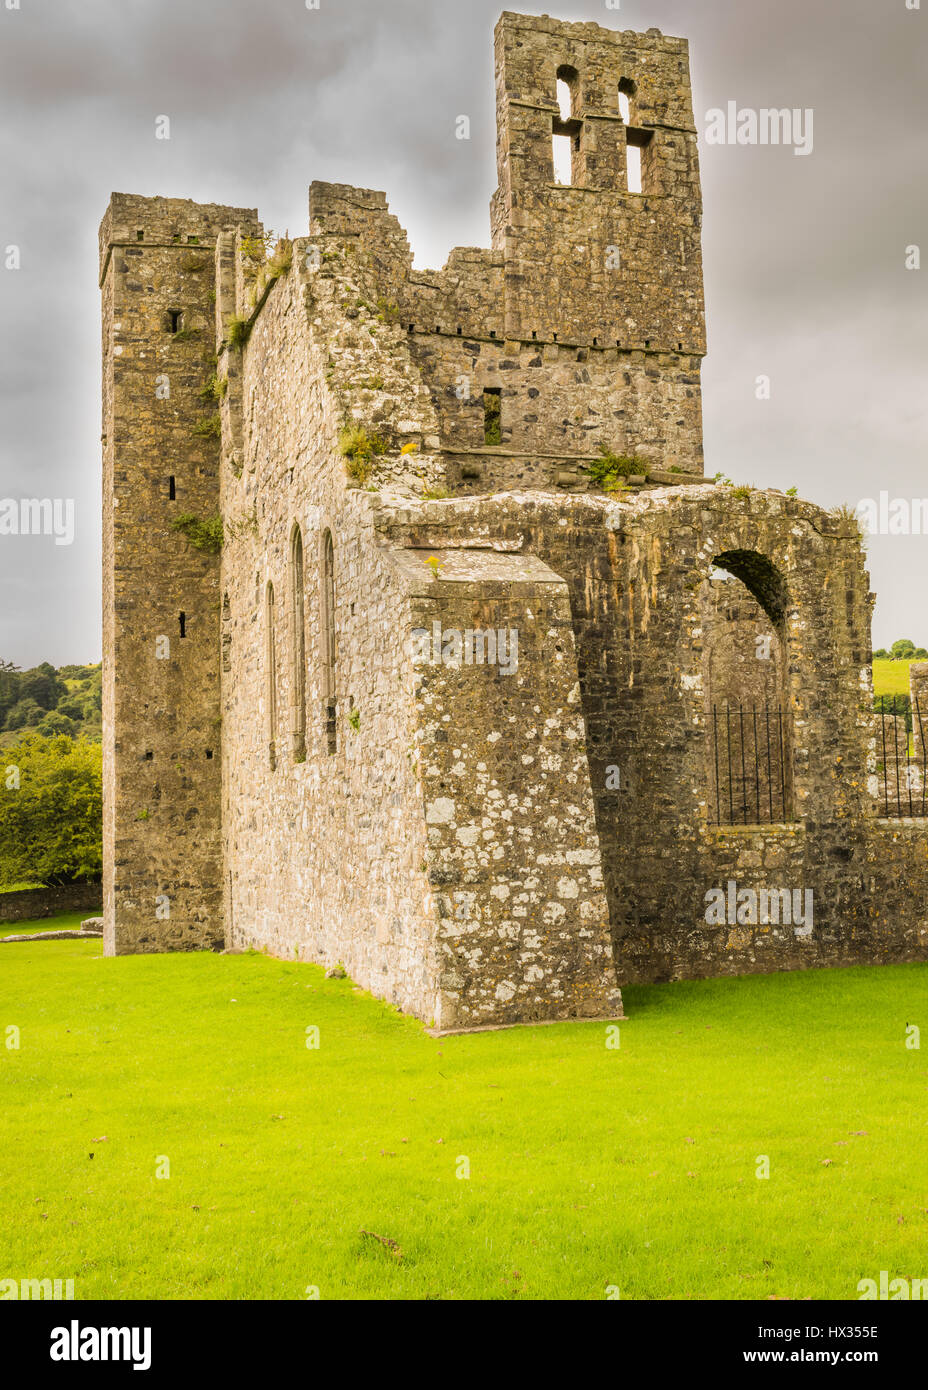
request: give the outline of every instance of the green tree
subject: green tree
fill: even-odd
[[[19,698],[19,669],[14,663],[4,660],[0,660],[0,725],[2,725],[6,715]]]
[[[79,694],[72,694],[60,700],[56,708],[56,713],[65,716],[69,719],[79,722],[84,718],[84,701]]]
[[[25,698],[18,701],[9,711],[6,717],[4,728],[8,731],[19,729],[28,726],[38,725],[47,711],[32,698]]]
[[[51,737],[62,734],[73,738],[77,730],[77,721],[62,712],[60,708],[46,713],[37,726],[37,732],[44,737]]]
[[[68,665],[59,668],[58,673],[59,677],[64,681],[75,680],[83,682],[90,678],[99,668],[91,665]]]
[[[893,660],[908,660],[913,658],[915,653],[915,645],[910,639],[900,639],[893,643],[890,650],[890,655]]]
[[[5,753],[5,768],[0,776],[0,883],[39,881],[52,886],[99,878],[102,871],[102,751],[100,745],[85,739],[74,740],[64,735],[47,738],[32,734]]]
[[[68,692],[63,681],[59,680],[57,671],[49,662],[43,662],[38,666],[23,672],[19,678],[19,700],[32,698],[45,710],[50,710],[55,708],[60,698]]]
[[[82,697],[91,701],[99,717],[102,707],[102,669],[99,665],[91,669],[91,673],[86,687],[81,692]],[[90,717],[85,714],[85,718]]]

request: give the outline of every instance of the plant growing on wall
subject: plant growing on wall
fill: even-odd
[[[251,298],[253,305],[257,302],[270,282],[277,280],[289,270],[292,264],[293,252],[292,240],[285,234],[277,239],[275,232],[270,231],[259,237],[244,237],[240,243],[244,277],[253,282]]]
[[[863,529],[860,516],[856,508],[847,504],[842,504],[831,509],[830,514],[832,517],[841,522],[851,523],[859,535],[863,536]]]
[[[221,401],[226,395],[228,388],[228,377],[219,377],[215,371],[204,384],[199,393],[200,399]]]
[[[636,455],[617,455],[605,446],[600,445],[600,457],[583,470],[589,474],[592,484],[606,492],[621,491],[629,477],[637,476],[647,478],[650,472],[650,465],[646,459]]]
[[[248,318],[233,314],[228,321],[226,333],[226,337],[229,347],[241,349],[247,343],[251,330],[251,323]]]
[[[346,468],[350,476],[360,485],[366,484],[370,478],[373,456],[387,453],[387,442],[377,435],[371,434],[361,425],[346,425],[341,431],[339,439],[339,448],[342,455],[346,460]]]
[[[218,515],[206,519],[198,518],[193,514],[185,513],[175,519],[171,528],[182,533],[194,549],[208,553],[217,554],[221,551],[223,542],[223,524],[222,517]]]
[[[193,428],[193,433],[198,436],[217,439],[221,437],[221,417],[218,412],[198,422]]]

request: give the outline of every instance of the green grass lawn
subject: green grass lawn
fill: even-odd
[[[104,959],[97,941],[5,944],[0,953],[0,1033],[19,1027],[21,1048],[0,1053],[4,1155],[0,1208],[0,1278],[74,1278],[77,1298],[305,1298],[313,1285],[323,1298],[602,1299],[611,1285],[626,1299],[856,1298],[861,1278],[928,1277],[928,1053],[905,1048],[906,1024],[928,1028],[928,968],[916,964],[629,988],[619,1050],[608,1050],[604,1024],[565,1024],[431,1040],[419,1024],[315,967],[263,957],[202,954]],[[769,1156],[770,1179],[755,1176],[760,1155]],[[398,1242],[400,1257],[361,1230]],[[306,1048],[307,1027],[319,1028],[319,1049]]]
[[[45,930],[53,931],[66,930],[79,930],[82,922],[93,915],[102,915],[102,908],[96,912],[88,910],[58,914],[54,916],[13,922],[0,922],[0,937],[11,935],[30,934]]]
[[[873,676],[873,688],[875,696],[888,695],[909,695],[909,668],[912,662],[903,660],[874,659],[872,664]]]

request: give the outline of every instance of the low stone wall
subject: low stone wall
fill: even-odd
[[[90,882],[57,887],[45,887],[0,894],[0,922],[11,922],[49,917],[66,912],[99,910],[102,902],[102,883]]]

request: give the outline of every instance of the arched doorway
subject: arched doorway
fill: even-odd
[[[709,754],[710,820],[720,824],[778,823],[792,820],[791,734],[787,695],[788,651],[786,620],[790,600],[782,574],[769,558],[757,551],[737,549],[717,553],[700,593],[703,640],[703,674]]]

